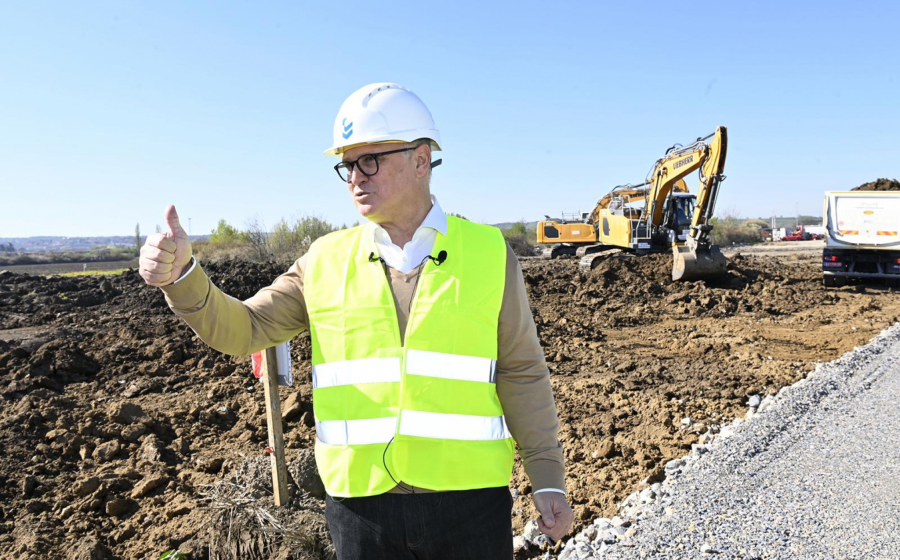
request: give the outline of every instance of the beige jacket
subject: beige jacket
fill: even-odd
[[[563,452],[557,436],[559,424],[547,368],[527,298],[521,267],[514,253],[508,246],[505,289],[499,317],[498,336],[497,389],[508,427],[519,447],[519,453],[533,489],[565,489]],[[303,294],[303,281],[306,259],[304,255],[270,285],[243,302],[225,294],[210,281],[199,264],[177,283],[162,288],[170,307],[211,347],[226,354],[246,355],[291,339],[308,328],[309,322]],[[411,300],[419,268],[405,274],[383,265],[393,291],[401,335],[405,332]],[[409,487],[402,484],[394,491],[409,491]]]

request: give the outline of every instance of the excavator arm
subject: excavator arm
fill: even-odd
[[[704,138],[700,138],[694,143],[686,147],[674,147],[669,149],[666,154],[655,163],[648,180],[652,185],[647,194],[647,212],[646,221],[655,228],[663,224],[665,202],[672,192],[674,186],[686,176],[700,169],[706,170],[715,144],[718,160],[724,168],[724,151],[718,159],[718,144],[724,146],[725,128],[720,126],[714,134]],[[697,198],[696,207],[700,208],[703,203],[700,198],[706,190],[701,176],[701,188]],[[716,137],[710,144],[705,141],[712,137]],[[694,221],[699,214],[695,209]]]
[[[718,195],[720,183],[725,179],[724,170],[727,148],[727,133],[725,127],[719,127],[713,136],[713,140],[708,144],[708,152],[700,172],[701,179],[691,226],[691,237],[698,241],[708,241],[710,228],[706,228],[702,226],[708,226],[713,214]]]
[[[698,140],[703,146],[703,157],[701,158],[700,185],[697,196],[689,234],[683,246],[673,245],[673,280],[689,280],[715,277],[725,273],[727,261],[718,248],[711,243],[712,225],[709,223],[713,215],[720,185],[724,178],[724,169],[727,150],[727,128],[718,126],[714,134]]]

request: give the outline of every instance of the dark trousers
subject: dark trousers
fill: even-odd
[[[512,499],[507,487],[419,494],[382,494],[377,496],[357,498],[338,498],[326,497],[326,519],[339,560],[511,560],[513,556],[511,519]]]

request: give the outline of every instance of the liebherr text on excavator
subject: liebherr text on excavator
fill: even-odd
[[[537,242],[553,246],[545,250],[545,256],[553,257],[563,254],[576,254],[582,257],[581,264],[592,268],[611,253],[625,251],[641,254],[671,250],[673,254],[672,280],[690,280],[712,278],[725,273],[726,261],[718,247],[711,243],[712,218],[721,182],[725,179],[724,173],[727,145],[726,127],[718,127],[714,133],[686,146],[675,145],[656,161],[645,182],[637,185],[625,185],[617,187],[600,199],[592,212],[584,214],[580,220],[545,220],[537,224]],[[699,188],[696,195],[690,193],[683,178],[698,170],[700,175]]]

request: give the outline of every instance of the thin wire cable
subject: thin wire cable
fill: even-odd
[[[416,294],[417,285],[420,277],[423,272],[421,268],[431,257],[431,254],[425,256],[417,267],[418,270],[410,299],[408,305],[407,313],[411,313],[411,306]],[[386,463],[386,454],[390,446],[394,440],[393,436],[384,449],[382,459],[383,465],[389,476],[396,486],[400,487],[400,483],[395,479]],[[412,491],[407,493],[403,487],[400,488],[407,494],[415,494],[415,488],[410,486]],[[385,262],[383,266],[388,266]]]

